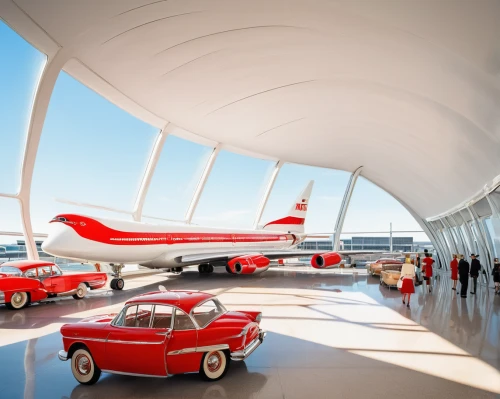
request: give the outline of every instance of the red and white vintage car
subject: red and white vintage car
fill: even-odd
[[[254,311],[227,311],[215,296],[207,293],[195,291],[158,291],[137,296],[128,301],[119,314],[90,317],[74,324],[66,324],[61,327],[64,349],[59,352],[59,358],[64,361],[70,359],[72,372],[78,383],[90,385],[98,381],[102,372],[139,376],[167,377],[169,375],[193,372],[199,372],[205,380],[214,381],[223,377],[227,371],[230,360],[243,361],[261,344],[266,334],[260,329],[261,313]]]
[[[63,273],[59,267],[54,263],[42,261],[13,261],[4,263],[0,267],[0,304],[5,304],[10,309],[20,309],[34,302],[37,302],[51,297],[72,295],[76,299],[81,299],[86,296],[88,289],[95,289],[103,287],[106,283],[108,274],[101,272],[69,273]]]

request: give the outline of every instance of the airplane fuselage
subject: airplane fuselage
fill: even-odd
[[[49,235],[43,246],[44,251],[55,256],[88,261],[123,263],[133,263],[155,268],[186,266],[188,263],[180,263],[179,258],[187,254],[199,254],[224,251],[246,252],[250,253],[262,250],[280,250],[293,248],[301,239],[300,235],[268,230],[232,230],[211,228],[207,227],[154,225],[135,222],[112,220],[67,214],[59,215],[52,220]]]

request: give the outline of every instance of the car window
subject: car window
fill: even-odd
[[[50,266],[45,266],[47,267],[39,267],[38,270],[38,277],[47,277],[51,276],[51,273]]]
[[[174,330],[189,330],[194,329],[196,328],[190,317],[186,313],[179,309],[176,309],[175,313],[174,324]]]
[[[213,300],[209,300],[197,306],[191,311],[196,321],[200,327],[204,327],[206,325],[212,320],[224,312],[223,308],[218,301]]]
[[[56,266],[52,266],[51,269],[51,274],[54,276],[58,276],[62,275],[62,273],[60,269]]]
[[[150,324],[152,309],[152,305],[135,305],[127,307],[125,311],[123,311],[117,319],[114,325],[120,326],[140,328],[148,328]]]
[[[24,275],[27,277],[31,278],[35,278],[37,277],[37,273],[35,268],[31,269],[29,269],[25,271]]]
[[[171,328],[173,309],[171,306],[165,305],[155,305],[155,308],[152,325],[151,324],[152,328],[159,329],[164,329]]]
[[[20,270],[14,267],[4,266],[2,267],[0,267],[0,273],[4,273],[15,276],[21,276],[22,274]]]

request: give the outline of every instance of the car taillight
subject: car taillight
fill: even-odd
[[[262,318],[262,313],[260,313],[256,316],[255,321],[255,322],[260,323],[260,322]]]

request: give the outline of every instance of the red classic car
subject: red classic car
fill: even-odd
[[[214,295],[197,291],[158,291],[137,296],[128,301],[119,314],[90,317],[74,324],[66,324],[61,327],[64,349],[59,352],[59,358],[64,361],[71,358],[71,369],[76,380],[82,384],[91,385],[99,380],[101,372],[140,376],[166,377],[170,375],[193,372],[199,372],[205,380],[214,381],[223,377],[227,371],[231,360],[244,360],[260,345],[266,334],[260,329],[261,313],[253,311],[227,311]]]
[[[103,287],[106,283],[108,274],[99,272],[75,273],[63,273],[57,265],[51,262],[39,261],[13,261],[4,263],[0,267],[0,304],[5,304],[10,309],[20,309],[32,303],[51,297],[71,295],[76,299],[81,299],[86,296],[88,289],[95,289]]]

